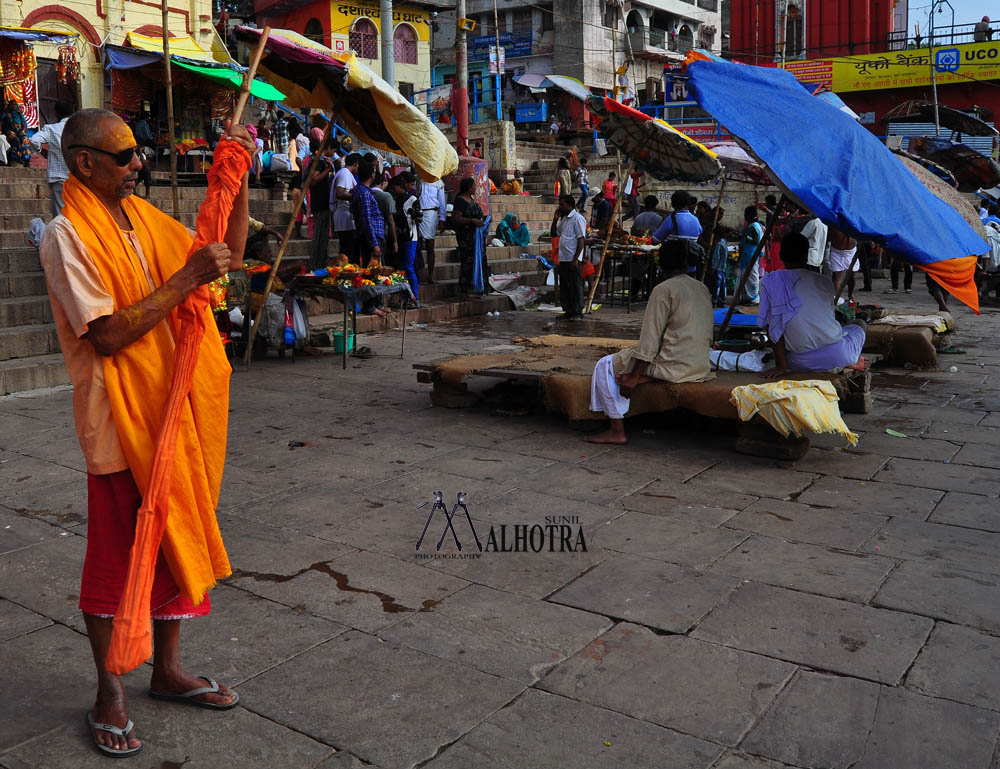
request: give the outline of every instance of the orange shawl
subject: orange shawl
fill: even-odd
[[[198,604],[217,580],[231,573],[215,515],[221,483],[226,446],[229,368],[209,307],[207,289],[204,285],[185,299],[167,318],[139,340],[103,360],[105,380],[116,429],[134,479],[143,496],[130,563],[129,578],[115,621],[107,668],[114,673],[127,672],[142,663],[150,654],[149,596],[157,553],[161,548],[182,594]],[[209,194],[199,213],[197,238],[193,241],[184,226],[134,195],[121,202],[142,248],[154,285],[159,286],[184,265],[189,255],[205,244],[223,240],[231,208],[250,160],[246,152],[232,142],[222,142],[210,178]],[[152,292],[138,257],[104,205],[71,174],[64,187],[64,215],[70,219],[94,262],[117,310],[133,305]],[[229,204],[218,200],[220,187]]]

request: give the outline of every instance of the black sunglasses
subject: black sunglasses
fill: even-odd
[[[82,148],[98,152],[112,157],[117,166],[124,167],[130,163],[134,155],[138,154],[139,150],[137,146],[117,152],[111,152],[88,145],[74,144],[67,149]]]

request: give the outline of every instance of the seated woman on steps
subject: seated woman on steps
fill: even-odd
[[[501,241],[506,246],[516,246],[523,247],[530,244],[530,232],[528,226],[520,222],[516,214],[512,213],[507,213],[497,227],[496,234],[496,238]]]
[[[768,327],[768,334],[774,343],[775,369],[760,375],[774,380],[789,371],[825,371],[838,368],[865,369],[866,362],[861,353],[865,341],[867,326],[864,321],[856,320],[842,327],[835,318],[834,303],[834,287],[830,278],[807,269],[809,240],[799,233],[789,233],[782,238],[780,257],[786,269],[766,274],[760,284],[759,325]]]
[[[663,244],[659,253],[660,266],[664,273],[664,280],[653,289],[645,311],[638,345],[604,357],[596,364],[592,379],[591,411],[603,413],[610,419],[610,428],[598,434],[583,438],[590,443],[626,444],[623,418],[629,409],[629,399],[638,385],[654,381],[678,383],[707,381],[713,378],[708,353],[713,340],[713,312],[710,294],[705,285],[687,272],[689,248],[685,240],[670,240]]]

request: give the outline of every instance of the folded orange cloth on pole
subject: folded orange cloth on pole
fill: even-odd
[[[214,327],[207,286],[202,286],[178,305],[165,322],[114,355],[104,358],[105,381],[118,436],[143,499],[138,515],[125,590],[115,617],[107,669],[117,675],[136,668],[151,655],[150,592],[160,546],[182,594],[198,604],[217,580],[232,573],[215,518],[226,448],[230,367]],[[134,195],[121,201],[141,246],[154,284],[159,286],[184,265],[190,254],[208,244],[223,241],[232,207],[250,163],[249,154],[235,142],[223,141],[218,145],[209,177],[209,191],[200,209],[194,242],[183,225]],[[69,218],[94,261],[117,310],[130,306],[151,293],[144,271],[127,239],[100,201],[71,175],[64,186],[64,214]]]

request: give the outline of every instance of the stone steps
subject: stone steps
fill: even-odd
[[[47,295],[40,296],[25,296],[11,297],[0,299],[0,327],[5,328],[52,322],[51,306]]]
[[[0,396],[24,391],[69,384],[69,378],[61,352],[56,352],[22,359],[0,360]]]
[[[54,323],[33,323],[31,324],[0,328],[0,361],[18,358],[25,358],[59,352]]]
[[[8,273],[0,273],[0,299],[11,297],[29,297],[46,295],[47,291],[43,272],[39,271]]]

